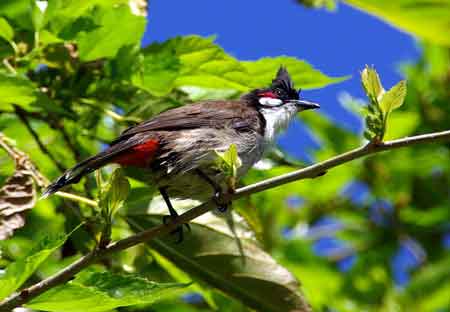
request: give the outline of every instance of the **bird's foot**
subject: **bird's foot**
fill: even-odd
[[[232,201],[231,198],[232,194],[233,196],[234,190],[229,190],[226,192],[215,192],[213,199],[216,205],[217,205],[218,211],[222,213],[226,212],[231,205]]]
[[[187,223],[183,223],[185,224],[178,225],[174,230],[170,232],[170,234],[175,236],[176,237],[175,242],[177,244],[181,243],[184,239],[183,225],[184,226],[185,226],[190,233],[191,229],[191,226]],[[173,222],[178,216],[178,214],[174,215],[170,214],[172,215],[165,215],[162,220],[164,225],[167,225]]]

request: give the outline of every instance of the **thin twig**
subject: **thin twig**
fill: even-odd
[[[83,160],[80,152],[73,143],[63,124],[61,123],[56,122],[57,129],[60,131],[67,145],[72,152],[77,162],[81,162]]]
[[[38,145],[40,149],[44,154],[48,156],[60,171],[64,172],[67,168],[53,156],[53,155],[47,148],[43,143],[36,132],[32,127],[28,120],[26,114],[22,108],[18,106],[14,106],[16,114],[25,126],[32,136]]]
[[[11,296],[0,303],[0,311],[10,311],[14,308],[24,304],[51,288],[68,281],[76,274],[101,258],[114,252],[120,251],[162,235],[167,234],[174,230],[179,225],[186,223],[211,210],[215,207],[215,202],[211,200],[184,213],[175,219],[172,223],[165,225],[160,225],[138,233],[129,237],[110,244],[106,247],[102,249],[97,248],[87,254],[55,274],[23,290],[19,293]],[[450,130],[446,131],[427,134],[404,138],[377,144],[368,144],[311,166],[302,169],[241,188],[240,188],[228,199],[233,200],[295,181],[319,176],[328,170],[340,165],[365,156],[383,151],[389,150],[422,143],[430,143],[439,141],[450,140]]]
[[[85,98],[81,98],[80,102],[89,106],[93,108],[101,111],[110,117],[114,120],[120,122],[127,122],[127,121],[136,123],[143,122],[140,118],[132,116],[124,116],[117,113],[103,106],[107,105],[105,104],[99,103],[96,101],[91,99]]]
[[[97,206],[98,208],[98,203],[95,201],[91,199],[84,197],[80,196],[70,193],[59,191],[54,194],[57,195],[57,196],[81,203],[83,203],[96,208]]]
[[[7,58],[4,58],[3,61],[4,66],[9,70],[12,74],[17,75],[17,71],[15,69],[9,62]]]

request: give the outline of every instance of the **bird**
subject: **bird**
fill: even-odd
[[[178,215],[171,202],[171,198],[205,201],[213,198],[217,199],[220,210],[225,210],[227,205],[220,202],[221,196],[227,192],[232,192],[225,181],[224,173],[217,169],[217,152],[227,151],[233,143],[242,165],[237,169],[237,178],[241,177],[256,163],[262,158],[264,154],[273,144],[276,135],[285,129],[300,111],[320,108],[319,104],[300,99],[300,89],[296,90],[292,80],[285,66],[280,66],[275,77],[269,86],[252,90],[237,99],[231,100],[207,100],[167,110],[146,121],[130,127],[123,131],[106,149],[95,155],[84,160],[65,172],[45,189],[42,196],[44,198],[71,184],[79,182],[82,177],[106,165],[114,163],[126,167],[135,167],[148,173],[149,182],[157,187],[169,210],[168,218],[175,219]],[[178,233],[178,241],[183,240],[183,229],[180,225],[173,233]]]

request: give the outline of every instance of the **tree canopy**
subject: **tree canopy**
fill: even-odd
[[[279,65],[287,66],[297,87],[313,90],[343,81],[349,77],[331,77],[305,61],[291,56],[267,57],[254,61],[239,60],[223,50],[212,37],[184,36],[140,46],[147,21],[145,0],[45,1],[17,0],[0,2],[0,222],[0,312],[20,305],[36,311],[251,311],[448,311],[450,307],[450,150],[448,129],[450,122],[450,1],[394,1],[346,0],[348,4],[376,16],[417,38],[423,51],[419,61],[401,65],[405,79],[392,86],[383,85],[383,75],[372,66],[361,68],[361,85],[367,96],[364,100],[347,95],[341,99],[345,108],[364,122],[364,133],[353,134],[321,115],[305,113],[299,117],[320,142],[320,148],[311,152],[318,165],[305,164],[275,148],[238,183],[232,210],[222,215],[210,203],[176,202],[177,211],[185,212],[177,222],[190,221],[192,230],[179,245],[168,234],[174,225],[161,225],[166,208],[153,186],[126,175],[126,171],[110,166],[50,198],[39,200],[42,189],[67,168],[101,150],[127,127],[171,108],[210,98],[236,98],[248,90],[269,84]],[[226,174],[234,179],[239,160],[233,145],[227,152],[217,155]],[[335,9],[336,4],[331,0],[297,1],[309,7]]]

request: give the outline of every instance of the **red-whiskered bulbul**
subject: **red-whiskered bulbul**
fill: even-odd
[[[285,128],[299,111],[320,108],[318,104],[299,99],[300,90],[296,90],[285,67],[280,67],[270,87],[252,90],[237,100],[209,100],[168,110],[146,121],[127,129],[105,150],[85,160],[68,170],[44,191],[43,198],[70,184],[78,182],[85,175],[99,168],[111,163],[142,168],[150,173],[151,180],[159,189],[172,217],[178,216],[170,202],[169,197],[180,198],[189,198],[204,201],[214,196],[219,197],[223,192],[228,191],[223,172],[217,170],[217,152],[224,152],[234,143],[242,163],[237,172],[238,177],[244,175],[262,156],[264,152],[273,141],[276,133]],[[182,240],[181,227],[178,231]]]

